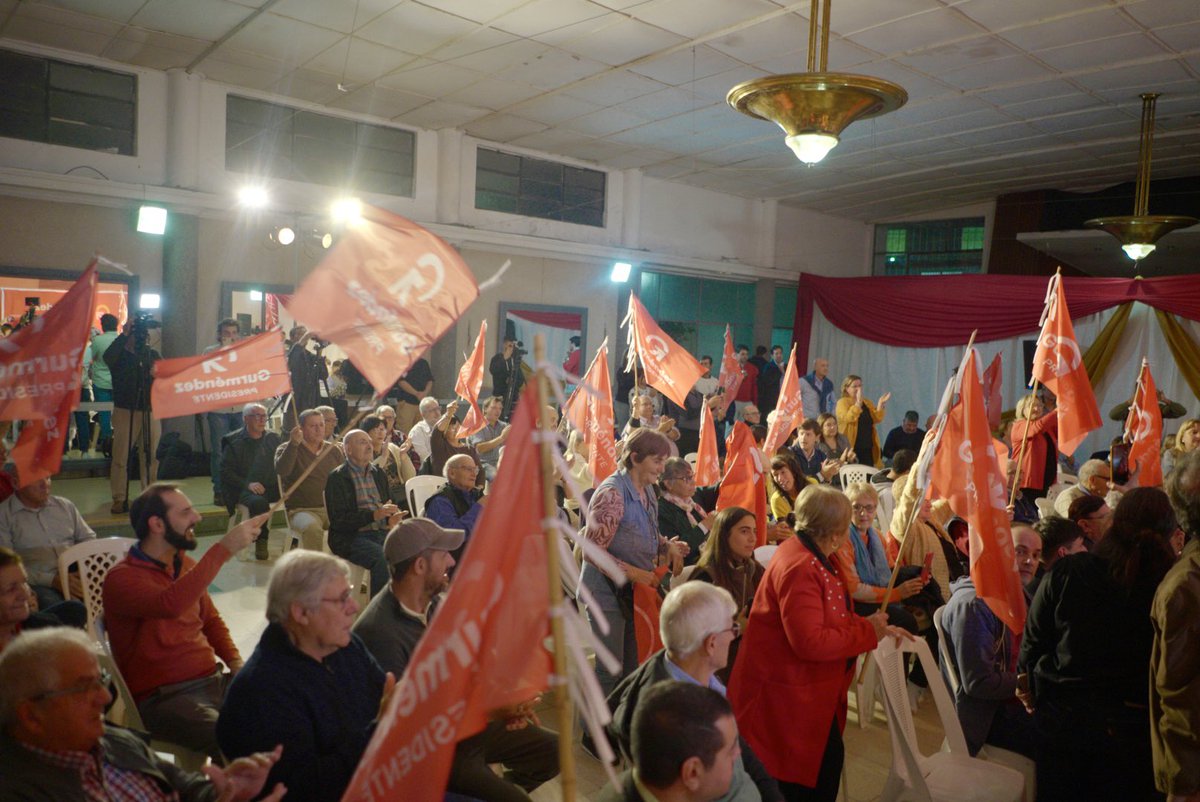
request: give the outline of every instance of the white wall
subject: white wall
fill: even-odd
[[[821,275],[845,277],[870,275],[872,225],[858,221],[845,219],[780,204],[778,208],[775,236],[776,266],[795,273],[807,272]]]
[[[716,261],[725,260],[732,262],[731,269],[736,271],[737,264],[774,266],[762,256],[770,253],[764,246],[772,240],[769,202],[728,195],[705,189],[649,178],[643,178],[640,217],[641,247],[654,251],[684,255]]]

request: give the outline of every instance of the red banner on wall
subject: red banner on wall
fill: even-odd
[[[280,332],[276,330],[254,336],[222,349],[202,355],[157,361],[154,366],[155,379],[151,386],[152,415],[156,418],[171,418],[215,410],[286,394],[292,389]]]

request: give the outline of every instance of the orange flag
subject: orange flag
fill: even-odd
[[[723,404],[718,413],[719,418],[724,419],[729,406],[733,403],[743,379],[741,367],[737,359],[732,339],[730,327],[727,323],[724,340],[724,350],[720,366],[719,383],[723,390]]]
[[[755,513],[758,546],[766,545],[767,510],[764,471],[750,428],[743,421],[737,421],[727,439],[726,462],[725,472],[721,480],[716,507],[717,511],[734,506],[741,507]]]
[[[1001,394],[1002,374],[1002,359],[1001,354],[997,353],[983,375],[983,389],[989,424],[993,430],[1000,426],[1002,413],[1002,398]]]
[[[591,364],[565,405],[565,413],[572,423],[582,434],[589,448],[588,465],[596,486],[617,470],[617,454],[614,432],[614,417],[607,354],[607,337],[599,347]]]
[[[702,486],[712,485],[718,482],[720,478],[720,471],[717,442],[712,410],[706,401],[701,409],[699,440],[695,470],[695,481],[697,485]]]
[[[286,394],[292,389],[280,331],[271,330],[207,354],[157,361],[154,366],[154,381],[151,386],[152,415],[156,418],[171,418],[209,411]]]
[[[64,398],[57,415],[27,421],[21,429],[19,437],[10,454],[13,463],[16,467],[20,486],[25,487],[44,478],[57,475],[61,467],[65,444],[69,430],[71,410],[78,404],[78,394]]]
[[[408,802],[442,801],[456,743],[484,729],[491,710],[529,700],[547,687],[551,659],[543,643],[549,635],[549,607],[544,534],[541,527],[543,490],[540,451],[533,443],[534,413],[540,410],[535,383],[531,383],[513,413],[511,438],[485,510],[469,542],[446,597],[417,646],[342,799],[346,802],[404,799]]]
[[[658,589],[640,582],[633,584],[635,639],[637,646],[639,666],[655,653],[664,648],[659,622],[663,598],[659,593]],[[665,565],[654,571],[660,581],[669,570]]]
[[[94,258],[81,276],[47,313],[5,338],[0,338],[0,420],[36,420],[62,418],[79,404],[83,353],[87,346],[95,309],[97,282],[96,260]]]
[[[628,314],[623,324],[628,324],[629,352],[629,362],[632,367],[634,359],[640,358],[647,383],[657,389],[679,406],[684,407],[687,394],[704,372],[698,361],[665,333],[651,317],[635,295],[631,291]]]
[[[481,430],[486,424],[478,402],[483,380],[487,321],[483,319],[473,351],[458,373],[455,389],[456,394],[469,401],[470,407],[459,428],[459,436],[465,438]]]
[[[769,456],[774,455],[779,447],[785,443],[788,437],[803,420],[802,400],[799,383],[799,376],[795,359],[795,343],[792,349],[781,385],[778,399],[762,450]]]
[[[288,303],[288,311],[315,335],[339,345],[380,395],[386,392],[464,312],[479,295],[475,278],[457,251],[443,240],[413,222],[376,207],[364,206],[362,220],[347,227],[343,237],[306,279]]]
[[[1062,453],[1072,454],[1089,432],[1100,427],[1102,422],[1093,391],[1075,335],[1059,274],[1050,278],[1042,326],[1033,362],[1032,375],[1057,396],[1058,448]]]
[[[1157,487],[1163,485],[1163,478],[1160,449],[1162,441],[1162,415],[1158,402],[1156,385],[1150,371],[1148,360],[1144,358],[1142,364],[1133,401],[1130,406],[1125,426],[1124,439],[1131,444],[1130,455],[1131,466],[1137,471],[1138,485],[1145,487]]]

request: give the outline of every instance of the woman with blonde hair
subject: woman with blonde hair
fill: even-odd
[[[863,394],[863,382],[860,376],[851,374],[844,379],[841,386],[842,394],[836,405],[836,415],[839,428],[861,463],[881,467],[881,449],[875,425],[884,419],[886,406],[891,396],[891,392],[885,392],[879,399],[877,404],[873,404]]]
[[[1200,447],[1200,419],[1194,418],[1183,421],[1176,435],[1173,446],[1165,451],[1162,456],[1162,471],[1164,478],[1173,470],[1178,461],[1186,454]]]
[[[1016,416],[1010,431],[1012,458],[1020,460],[1017,464],[1019,488],[1023,496],[1030,501],[1044,497],[1057,476],[1057,427],[1058,423],[1056,409],[1046,412],[1041,400],[1035,394],[1027,394],[1019,400],[1016,406]]]

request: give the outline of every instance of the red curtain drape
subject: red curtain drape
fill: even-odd
[[[552,312],[517,309],[508,309],[507,314],[539,325],[576,331],[582,329],[582,316],[578,313]]]
[[[833,325],[857,337],[892,346],[926,348],[965,344],[973,330],[978,329],[977,342],[1009,338],[1037,330],[1049,278],[1038,276],[981,275],[832,278],[804,273],[800,278],[794,327],[798,364],[808,366],[814,303]],[[1190,275],[1144,279],[1064,277],[1063,284],[1072,318],[1077,319],[1129,301],[1138,301],[1181,317],[1200,321],[1200,279]]]

